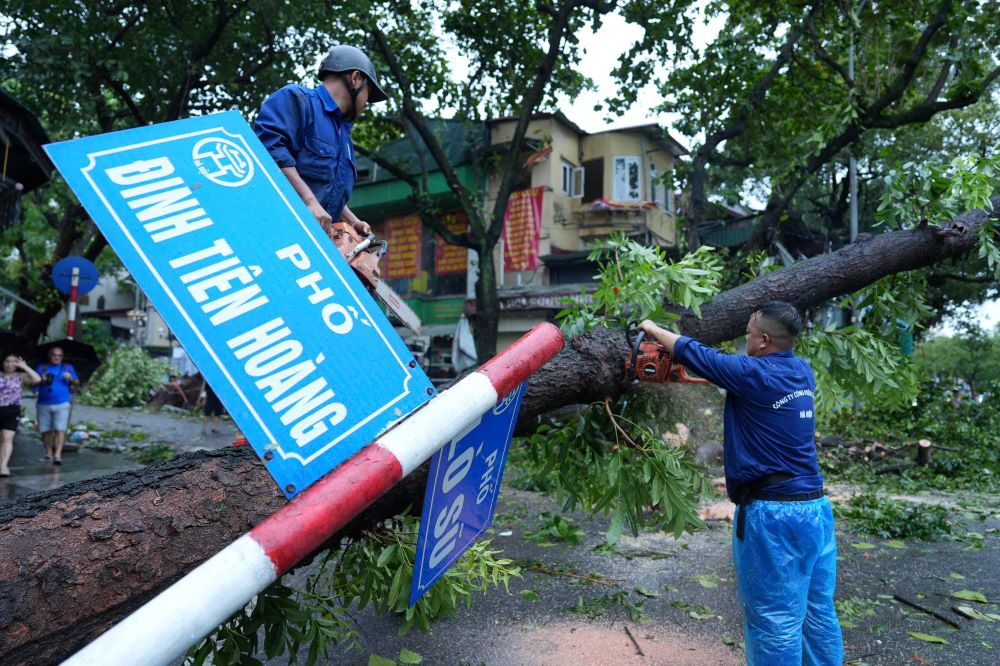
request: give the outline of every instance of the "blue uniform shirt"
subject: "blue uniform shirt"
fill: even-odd
[[[41,376],[42,382],[35,388],[38,392],[37,404],[64,404],[71,402],[70,383],[63,375],[68,372],[75,381],[79,379],[73,366],[67,363],[57,365],[43,364],[37,367],[36,372]]]
[[[351,124],[347,121],[323,84],[313,89],[293,84],[280,89],[266,99],[254,124],[255,133],[279,167],[294,167],[335,223],[339,220],[352,192],[356,177],[354,148],[350,138]]]
[[[795,494],[822,489],[823,481],[818,465],[814,440],[815,425],[814,404],[815,379],[811,367],[790,350],[759,357],[725,354],[682,336],[675,345],[674,356],[678,361],[727,391],[724,419],[724,460],[728,494],[735,500],[742,485],[774,473],[789,473],[793,478],[769,487],[767,491],[782,494]]]

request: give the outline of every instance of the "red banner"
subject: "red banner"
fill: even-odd
[[[504,221],[503,235],[504,243],[504,271],[532,270],[538,267],[539,247],[544,187],[537,187],[512,193],[508,201]]]
[[[384,224],[384,237],[389,243],[388,253],[381,258],[381,271],[383,279],[417,278],[420,274],[421,260],[421,240],[422,224],[419,216],[414,214],[404,216],[387,218]]]
[[[467,272],[468,248],[447,244],[441,236],[437,235],[435,247],[435,274],[440,275],[459,274]],[[442,215],[442,221],[448,230],[456,234],[465,233],[468,229],[468,220],[463,212],[455,212]]]

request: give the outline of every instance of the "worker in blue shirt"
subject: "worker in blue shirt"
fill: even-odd
[[[255,122],[255,132],[299,196],[325,231],[329,232],[332,223],[345,219],[363,236],[370,234],[370,226],[355,215],[347,206],[356,179],[355,152],[350,137],[351,126],[363,112],[367,104],[385,101],[388,97],[379,86],[372,61],[362,51],[352,46],[342,45],[333,48],[321,62],[318,74],[321,84],[314,88],[293,84],[280,89],[266,99]]]
[[[823,478],[819,470],[814,441],[814,377],[811,367],[791,351],[803,325],[797,310],[788,303],[776,301],[764,304],[750,315],[746,331],[746,356],[725,354],[660,327],[647,319],[638,327],[670,351],[676,360],[727,391],[724,418],[724,458],[727,492],[738,505],[733,540],[739,602],[743,611],[747,660],[750,666],[799,666],[806,664],[841,666],[843,659],[843,640],[833,602],[837,556],[832,509],[823,492]]]

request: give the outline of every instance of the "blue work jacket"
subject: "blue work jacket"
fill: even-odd
[[[814,439],[815,432],[814,403],[815,379],[811,367],[790,350],[759,357],[725,354],[682,335],[675,346],[674,356],[678,361],[727,391],[724,418],[724,461],[728,495],[735,501],[742,486],[768,475],[778,473],[791,474],[794,478],[769,487],[768,492],[780,494],[796,494],[822,489],[823,477],[819,470]]]
[[[355,152],[350,137],[351,123],[347,122],[339,108],[324,86],[310,88],[293,84],[280,89],[266,99],[254,124],[255,133],[280,168],[294,167],[320,203],[336,222],[341,219],[342,212],[350,197],[356,179]]]

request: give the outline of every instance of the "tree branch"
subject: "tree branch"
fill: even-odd
[[[11,629],[0,646],[0,663],[38,664],[58,662],[286,503],[261,465],[245,447],[224,450],[183,455],[168,462],[23,497],[0,508],[0,585],[6,592],[5,616]],[[711,345],[735,337],[743,332],[750,311],[760,303],[780,297],[804,308],[857,289],[891,273],[919,268],[965,254],[976,246],[979,228],[990,216],[983,210],[960,216],[947,225],[886,233],[827,255],[806,260],[716,296],[702,307],[703,320],[686,313],[680,323],[682,332]],[[622,330],[602,329],[570,339],[563,351],[534,375],[528,385],[518,423],[521,430],[531,430],[538,415],[563,406],[594,403],[635,389],[622,370],[629,351]],[[396,514],[408,505],[421,503],[427,466],[410,475],[323,547],[336,547],[341,538]],[[1000,210],[1000,195],[992,201]]]
[[[429,208],[426,200],[430,195],[425,186],[423,190],[415,177],[407,172],[399,165],[363,147],[356,146],[357,151],[391,173],[397,178],[405,182],[410,186],[413,193],[410,198],[411,202],[415,205],[423,223],[445,239],[447,243],[472,249],[477,249],[467,234],[457,235],[450,231]]]
[[[553,21],[550,27],[547,49],[531,85],[522,98],[517,121],[507,153],[502,162],[501,177],[497,192],[497,196],[486,236],[490,248],[499,240],[507,203],[511,193],[515,170],[534,111],[540,103],[553,72],[555,64],[562,51],[562,41],[573,11],[580,6],[586,6],[599,12],[605,3],[595,2],[586,3],[580,0],[570,0],[562,4],[552,16]]]
[[[459,200],[462,208],[469,217],[474,238],[482,234],[481,241],[485,240],[486,225],[478,213],[478,207],[470,197],[468,191],[462,184],[453,166],[445,154],[440,144],[431,131],[423,115],[416,109],[408,79],[386,36],[379,28],[375,27],[371,32],[390,69],[401,93],[403,114],[420,136],[445,179],[450,189]]]
[[[942,0],[935,15],[925,28],[904,63],[902,69],[883,95],[876,100],[866,109],[865,118],[872,119],[880,115],[882,111],[894,102],[899,100],[913,79],[919,64],[926,54],[930,43],[939,30],[947,24],[947,20],[951,10],[952,0]]]
[[[830,55],[830,53],[823,47],[815,26],[812,13],[807,16],[805,23],[806,31],[809,36],[815,54],[819,60],[826,64],[837,73],[849,89],[853,89],[855,84],[853,79],[849,74],[846,68]]]

